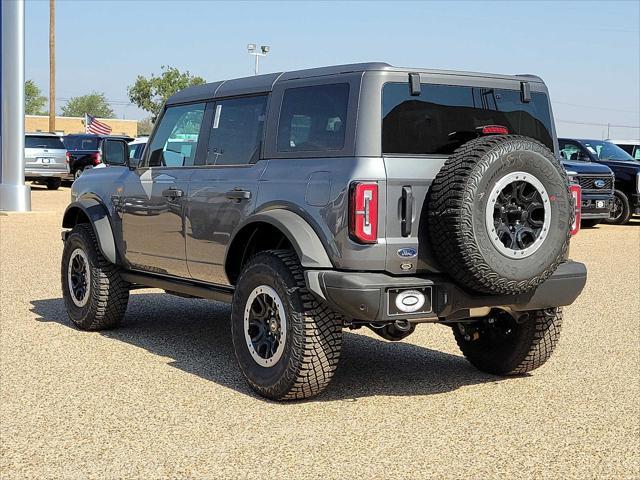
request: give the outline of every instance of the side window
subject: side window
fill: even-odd
[[[165,166],[169,167],[192,166],[194,162],[198,139],[205,109],[205,103],[194,104],[169,107],[162,117],[161,122],[150,144],[149,166]]]
[[[284,94],[278,127],[277,142],[277,150],[281,152],[340,150],[344,147],[349,94],[349,83],[322,85],[287,89]]]
[[[216,101],[214,111],[214,116],[206,161],[206,165],[243,165],[257,161],[259,157],[264,123],[267,96],[258,96]]]
[[[577,144],[571,142],[563,141],[559,141],[560,155],[566,160],[570,160],[575,161],[579,160],[580,154],[580,149]]]

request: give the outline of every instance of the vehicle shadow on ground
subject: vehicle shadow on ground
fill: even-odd
[[[230,307],[220,303],[203,300],[181,298],[159,293],[132,293],[124,323],[118,329],[100,332],[103,336],[128,343],[144,349],[154,354],[173,359],[169,365],[248,395],[255,396],[244,381],[235,361],[229,329]],[[470,385],[500,381],[500,378],[478,372],[461,357],[402,342],[393,343],[345,331],[341,361],[331,385],[316,401],[334,401],[380,395],[402,396],[439,394]],[[39,316],[38,321],[58,323],[75,329],[67,317],[62,298],[32,301],[31,310]],[[441,326],[422,326],[422,328],[449,328]],[[88,333],[85,341],[92,341]]]

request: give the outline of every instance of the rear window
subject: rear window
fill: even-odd
[[[349,84],[344,82],[339,84],[321,85],[287,89],[284,94],[278,127],[277,142],[277,151],[282,152],[309,152],[333,150],[340,150],[344,148],[349,94]]]
[[[98,145],[99,139],[96,137],[77,137],[69,136],[64,138],[64,144],[67,150],[77,151],[75,150],[98,150]]]
[[[63,149],[65,148],[60,138],[59,137],[45,136],[32,136],[30,135],[25,137],[25,147],[28,148],[55,149]]]
[[[392,154],[449,154],[464,143],[477,136],[476,128],[490,125],[500,125],[506,127],[510,133],[524,135],[540,141],[553,151],[552,131],[548,98],[544,93],[532,92],[530,103],[522,103],[520,91],[516,90],[427,84],[422,84],[420,96],[410,96],[408,83],[388,83],[383,88],[383,106],[382,143],[383,153]]]

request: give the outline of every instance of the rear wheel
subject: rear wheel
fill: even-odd
[[[61,186],[62,180],[63,179],[57,178],[49,178],[51,179],[47,179],[46,183],[47,189],[52,190],[57,190]]]
[[[560,307],[528,312],[528,317],[517,322],[510,314],[501,311],[495,312],[480,320],[472,323],[459,323],[452,329],[459,348],[468,360],[478,369],[485,372],[500,375],[513,375],[526,373],[543,365],[550,357],[558,342],[562,323],[562,311]]]
[[[308,398],[321,392],[328,384],[338,364],[342,338],[342,318],[317,301],[307,289],[300,264],[294,252],[283,250],[273,250],[259,253],[251,259],[241,273],[234,295],[232,311],[232,338],[236,357],[242,372],[251,388],[261,395],[274,400],[283,400]]]
[[[630,219],[632,214],[631,211],[629,200],[625,193],[619,190],[614,190],[614,207],[610,218],[605,221],[606,223],[620,225],[626,224]]]
[[[82,174],[82,169],[78,168],[74,173],[74,180],[77,180]]]
[[[63,252],[61,268],[61,281],[64,300],[68,316],[78,328],[85,330],[101,330],[115,327],[120,323],[124,316],[127,306],[129,295],[129,284],[121,278],[119,267],[109,262],[101,253],[92,226],[88,224],[80,224],[75,226],[66,239]]]

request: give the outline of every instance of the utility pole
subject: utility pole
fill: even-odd
[[[50,0],[50,15],[49,38],[50,71],[49,98],[49,131],[53,133],[55,132],[55,119],[56,115],[55,106],[56,102],[55,101],[55,0]]]

